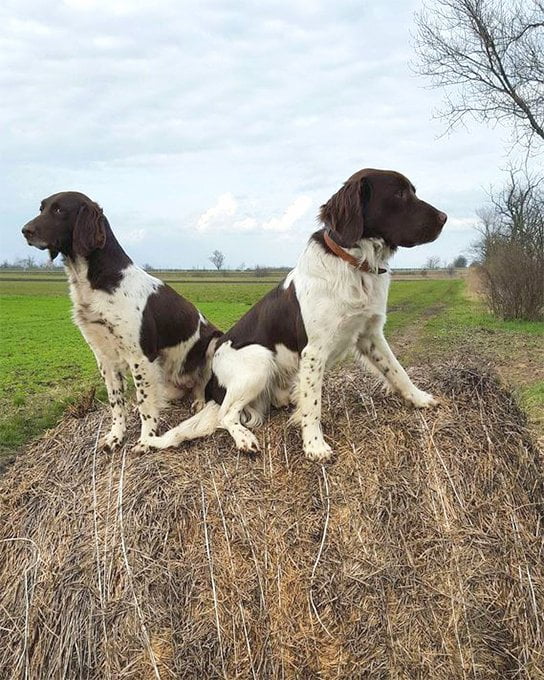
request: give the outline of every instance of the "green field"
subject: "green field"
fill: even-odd
[[[41,273],[38,275],[0,275],[0,458],[9,456],[28,440],[56,422],[66,407],[80,399],[95,386],[100,398],[106,397],[92,353],[71,320],[71,306],[67,293],[67,286],[62,273]],[[467,297],[463,279],[394,281],[391,288],[386,333],[401,359],[409,365],[444,358],[460,352],[475,352],[493,360],[504,377],[519,388],[521,397],[536,424],[542,426],[544,387],[542,363],[542,323],[503,323],[487,314],[481,304]],[[246,277],[241,279],[185,277],[168,272],[163,276],[176,289],[198,306],[208,318],[222,329],[226,329],[275,284],[277,278],[258,279]]]

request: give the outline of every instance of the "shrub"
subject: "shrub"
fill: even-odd
[[[491,195],[491,206],[480,212],[480,238],[475,248],[482,264],[484,292],[492,312],[503,319],[538,320],[544,318],[544,192],[542,188],[544,177],[537,179],[511,171],[509,181],[498,195]]]

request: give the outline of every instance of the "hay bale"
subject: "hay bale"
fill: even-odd
[[[263,454],[255,460],[236,453],[226,433],[187,445],[183,450],[134,455],[127,448],[111,456],[96,451],[97,429],[109,416],[101,406],[80,419],[68,418],[20,456],[2,480],[0,546],[0,677],[41,679],[166,678],[368,678],[372,679],[543,678],[544,584],[541,519],[544,485],[538,455],[514,399],[486,369],[451,364],[418,372],[418,382],[444,397],[444,405],[434,412],[416,412],[373,389],[368,378],[355,371],[332,374],[325,387],[324,426],[339,455],[326,468],[304,460],[297,431],[287,427],[287,415],[277,413],[259,433]],[[131,435],[134,442],[138,425],[134,414]],[[182,412],[171,412],[169,422],[175,422]]]

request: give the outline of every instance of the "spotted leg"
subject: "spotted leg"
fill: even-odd
[[[328,460],[333,452],[324,439],[321,426],[321,410],[322,386],[325,364],[322,349],[307,344],[301,355],[298,379],[298,394],[297,409],[293,418],[299,421],[302,431],[303,449],[307,458],[313,461],[322,462]]]
[[[140,437],[133,451],[140,452],[146,451],[149,447],[149,438],[154,437],[157,433],[160,409],[162,405],[163,396],[162,389],[162,372],[157,362],[151,362],[146,359],[141,358],[130,366],[136,390],[137,403],[141,422],[141,430]]]
[[[439,403],[432,395],[416,387],[393,353],[382,333],[378,332],[370,335],[362,335],[357,339],[356,347],[361,359],[369,364],[384,380],[392,390],[398,393],[408,402],[417,408],[425,408],[435,406]]]
[[[124,439],[126,432],[126,410],[124,390],[124,378],[119,366],[114,364],[105,357],[97,355],[97,360],[101,374],[105,382],[112,416],[111,430],[101,438],[99,445],[103,448],[113,451],[121,445]]]

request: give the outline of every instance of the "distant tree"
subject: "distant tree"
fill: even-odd
[[[209,257],[209,261],[215,266],[218,271],[222,269],[225,260],[225,256],[222,252],[218,250],[214,250],[211,256]]]
[[[429,270],[436,270],[440,268],[440,258],[437,256],[430,256],[426,261],[424,267]]]
[[[466,268],[468,263],[468,262],[467,258],[463,255],[459,255],[454,259],[452,264],[454,268]]]
[[[31,269],[36,267],[36,262],[34,257],[29,255],[21,260],[21,264],[24,269]]]
[[[446,89],[445,106],[441,114],[449,123],[450,129],[468,116],[491,124],[504,121],[513,123],[517,141],[528,147],[537,141],[540,145],[544,139],[544,0],[431,0],[416,16],[417,32],[414,45],[420,58],[415,69],[421,74],[430,78],[431,84]]]
[[[147,263],[146,263],[141,267],[146,271],[153,271],[154,269],[154,268],[151,264]]]
[[[254,270],[255,274],[255,276],[259,278],[269,276],[270,272],[269,268],[263,266],[257,265],[256,265]]]

